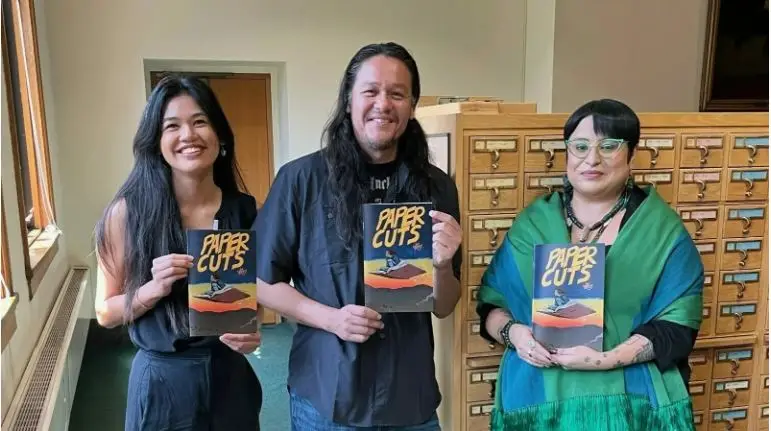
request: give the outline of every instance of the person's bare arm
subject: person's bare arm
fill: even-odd
[[[281,282],[269,284],[257,279],[258,297],[262,305],[297,321],[302,324],[336,334],[340,338],[346,341],[364,342],[378,329],[382,328],[381,316],[369,308],[353,304],[347,305],[339,309],[322,304],[305,296],[287,283]]]
[[[125,279],[124,254],[125,239],[124,234],[126,215],[125,201],[119,201],[109,212],[105,225],[105,236],[109,245],[108,253],[104,256],[98,254],[98,280],[95,296],[95,310],[98,324],[109,329],[127,323],[126,308],[126,296],[124,292]],[[135,294],[131,305],[135,319],[149,310],[164,296],[168,293],[164,287],[159,285],[154,279],[139,288]],[[172,277],[178,272],[171,268],[168,275]]]
[[[434,269],[434,282],[437,287],[434,290],[434,315],[438,318],[444,318],[450,315],[454,310],[460,297],[460,285],[459,281],[455,276],[451,265]]]

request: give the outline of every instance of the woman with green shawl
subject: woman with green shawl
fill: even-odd
[[[701,319],[704,270],[698,251],[679,217],[653,188],[639,188],[630,179],[631,161],[640,136],[640,120],[630,108],[621,102],[605,99],[587,103],[572,114],[563,128],[568,152],[565,190],[538,198],[518,215],[483,277],[479,294],[477,311],[483,323],[482,336],[506,346],[500,366],[491,425],[492,430],[693,430],[692,405],[687,388],[690,371],[686,360],[694,345]],[[532,338],[533,253],[535,244],[598,243],[606,244],[603,344],[602,352],[583,345],[549,351]]]

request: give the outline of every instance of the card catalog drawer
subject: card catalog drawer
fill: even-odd
[[[728,238],[735,238],[759,236],[764,236],[765,232],[766,209],[764,205],[742,205],[740,206],[726,206],[724,213],[723,237]]]
[[[714,273],[708,272],[710,273],[705,272],[704,276],[703,299],[704,304],[711,304],[714,294],[715,289],[714,285],[716,280]]]
[[[477,296],[479,292],[479,286],[475,285],[468,286],[466,318],[468,320],[478,320],[479,318],[476,312],[477,302]]]
[[[493,251],[488,251],[484,252],[470,252],[468,256],[469,275],[468,284],[477,285],[481,284],[481,280],[483,275],[491,261],[495,252]]]
[[[720,169],[702,170],[680,170],[680,183],[678,186],[678,200],[680,203],[689,202],[693,203],[710,202],[716,202],[720,201],[721,195],[721,183],[722,173]]]
[[[563,190],[564,181],[562,173],[548,174],[533,174],[529,173],[525,174],[524,193],[524,199],[525,205],[532,203],[537,197],[553,193],[554,191]]]
[[[708,431],[708,424],[706,420],[705,421],[705,416],[704,412],[700,411],[693,411],[694,426],[696,431]]]
[[[466,341],[466,353],[470,354],[487,353],[495,352],[498,353],[503,353],[503,346],[497,343],[492,343],[481,337],[480,333],[481,325],[480,321],[467,322]]]
[[[691,381],[688,388],[694,410],[705,410],[709,408],[709,393],[707,383],[703,381],[699,382]]]
[[[519,142],[517,136],[469,136],[470,160],[469,173],[482,173],[517,172],[519,169]]]
[[[482,175],[479,174],[475,175],[470,175],[469,211],[488,210],[514,210],[519,208],[518,178],[517,174],[496,174]]]
[[[719,303],[715,331],[715,335],[736,334],[746,333],[755,331],[758,320],[757,311],[758,313],[758,306],[756,302],[742,302],[738,303]]]
[[[715,348],[713,358],[713,371],[712,376],[713,380],[720,379],[729,379],[739,377],[746,377],[751,376],[753,369],[755,357],[751,346],[741,346],[743,347],[721,348]]]
[[[726,271],[733,270],[758,269],[761,268],[762,260],[762,240],[759,238],[751,238],[753,239],[727,240],[723,240],[723,250],[721,262],[721,269]]]
[[[731,408],[736,407],[748,406],[750,402],[751,384],[749,377],[744,379],[734,379],[716,380],[712,382],[712,393],[710,397],[710,408],[715,409]]]
[[[733,168],[729,170],[724,197],[725,201],[767,201],[769,184],[768,181],[768,168],[753,169],[745,168],[743,169]]]
[[[675,194],[675,186],[672,171],[636,171],[632,170],[632,175],[635,183],[641,187],[650,186],[656,189],[657,193],[661,196],[663,200],[670,204],[674,202]]]
[[[764,374],[761,378],[761,390],[759,394],[759,400],[762,402],[769,402],[769,376]],[[763,368],[763,370],[768,370],[768,368]]]
[[[769,407],[767,403],[759,406],[759,410],[758,427],[759,430],[767,430],[768,428]],[[767,402],[769,400],[767,396],[764,400]]]
[[[490,430],[490,416],[494,406],[494,402],[488,402],[472,403],[467,405],[467,431],[486,431]]]
[[[561,135],[555,134],[555,135],[536,137],[527,137],[525,143],[526,148],[525,159],[525,172],[564,172],[566,168],[566,145]]]
[[[712,335],[713,331],[714,321],[714,315],[711,304],[704,304],[702,310],[702,320],[697,336],[700,337],[706,337]]]
[[[718,206],[708,206],[702,207],[687,206],[678,208],[678,212],[692,238],[697,239],[711,239],[718,238],[719,231],[718,229],[720,210]]]
[[[506,213],[508,214],[490,215],[480,215],[470,216],[469,220],[468,235],[468,250],[478,251],[495,250],[499,247],[501,243],[516,217],[515,213]]]
[[[711,379],[712,365],[712,356],[709,350],[705,349],[699,349],[694,351],[689,355],[688,362],[691,372],[690,380],[695,381],[703,381]]]
[[[729,167],[743,167],[768,166],[768,134],[745,134],[733,137],[729,152]]]
[[[695,245],[700,254],[703,265],[706,272],[714,272],[717,268],[716,261],[717,263],[717,240],[695,240]]]
[[[643,134],[637,146],[634,159],[632,165],[632,170],[645,169],[673,169],[675,166],[675,136],[658,135],[647,135]]]
[[[466,386],[467,402],[490,401],[494,400],[498,375],[498,368],[489,368],[478,370],[470,370],[466,372],[467,377]]]
[[[764,338],[762,354],[762,358],[763,364],[761,369],[764,370],[769,370],[769,338],[767,332],[765,335],[764,333]]]
[[[710,416],[710,430],[720,430],[724,429],[734,431],[743,431],[748,430],[748,407],[741,407],[739,408],[720,410],[712,410]]]
[[[722,134],[707,134],[703,135],[682,135],[683,145],[680,166],[684,168],[698,168],[721,167],[723,163],[724,142],[724,138]]]
[[[742,271],[721,272],[721,276],[718,295],[719,301],[757,300],[759,298],[760,286],[760,270],[746,270]]]

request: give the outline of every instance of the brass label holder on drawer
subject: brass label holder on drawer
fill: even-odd
[[[744,193],[745,197],[752,197],[753,193],[754,183],[757,181],[768,181],[768,171],[764,169],[754,169],[750,170],[740,169],[731,169],[731,182],[745,182],[746,192]]]
[[[544,175],[542,176],[538,176],[530,177],[527,187],[530,189],[546,189],[547,194],[551,194],[556,190],[560,190],[564,187],[563,175]]]
[[[514,137],[499,136],[499,137],[471,137],[473,151],[477,153],[482,152],[491,153],[492,157],[491,164],[491,168],[494,170],[499,168],[499,165],[501,152],[515,152],[517,149],[517,139]]]
[[[757,137],[736,137],[735,139],[734,148],[745,148],[749,151],[748,160],[748,164],[754,164],[757,153],[757,148],[762,147],[769,148],[768,136],[759,136]]]
[[[641,138],[638,144],[638,148],[652,152],[650,164],[652,168],[655,167],[658,162],[659,153],[661,149],[674,149],[674,137],[660,138],[652,138]]]

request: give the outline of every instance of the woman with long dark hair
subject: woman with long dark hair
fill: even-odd
[[[133,142],[134,166],[96,227],[96,242],[100,271],[105,279],[98,286],[95,308],[99,324],[107,328],[127,324],[131,340],[138,347],[129,378],[126,430],[258,430],[262,391],[258,380],[243,354],[252,352],[259,346],[260,334],[226,334],[220,337],[189,337],[186,277],[193,258],[186,254],[185,229],[209,229],[216,223],[220,229],[248,229],[257,215],[256,200],[246,192],[235,162],[233,133],[222,109],[211,89],[198,78],[167,76],[158,83],[150,95]]]

